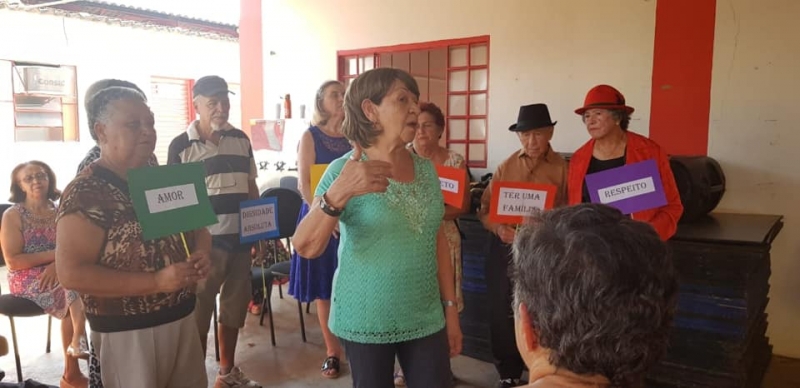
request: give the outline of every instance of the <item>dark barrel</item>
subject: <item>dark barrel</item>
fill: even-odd
[[[716,208],[725,193],[725,176],[720,165],[715,159],[704,156],[670,156],[670,163],[684,209],[680,222],[689,222],[694,221],[706,215]]]

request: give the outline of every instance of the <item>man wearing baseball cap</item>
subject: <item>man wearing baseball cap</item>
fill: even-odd
[[[216,76],[205,76],[196,81],[193,90],[193,104],[199,118],[191,123],[186,131],[175,138],[170,144],[168,164],[204,162],[208,195],[218,219],[218,223],[209,227],[212,236],[211,271],[206,281],[198,284],[195,314],[203,348],[205,352],[212,313],[216,305],[216,294],[220,294],[218,338],[220,347],[220,368],[214,388],[252,388],[262,386],[252,381],[235,365],[234,358],[239,329],[244,326],[251,290],[250,270],[251,262],[250,253],[251,245],[239,243],[239,204],[249,199],[256,199],[260,196],[255,181],[257,170],[250,141],[246,134],[228,123],[230,105],[228,84],[223,78]]]
[[[498,166],[489,185],[483,193],[478,215],[485,228],[491,232],[490,252],[487,257],[485,273],[490,314],[490,331],[492,352],[495,359],[496,368],[500,376],[499,388],[515,387],[525,384],[520,379],[525,365],[516,346],[515,329],[511,306],[512,296],[512,287],[508,272],[511,256],[511,245],[514,241],[517,225],[497,224],[489,220],[492,191],[495,182],[523,182],[554,185],[557,189],[554,204],[558,206],[567,204],[566,181],[568,166],[566,162],[550,145],[556,123],[551,120],[548,108],[545,104],[533,104],[520,107],[517,122],[509,127],[509,130],[516,133],[522,148],[516,151]]]

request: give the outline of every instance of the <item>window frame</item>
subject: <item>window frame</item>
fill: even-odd
[[[11,65],[11,72],[10,76],[12,96],[11,100],[13,119],[14,143],[61,142],[80,142],[80,115],[78,91],[77,87],[78,69],[76,65],[58,64],[49,64],[38,62],[8,60]],[[70,96],[62,96],[39,93],[17,92],[17,78],[22,76],[17,67],[36,66],[56,68],[70,68],[73,74],[72,78],[73,102],[64,102],[65,97],[69,100]],[[18,112],[61,113],[61,126],[43,126],[19,125],[17,118]],[[44,98],[57,98],[61,111],[33,108],[18,108],[18,96],[26,96]],[[26,130],[26,128],[52,130],[56,129],[60,130],[61,138],[41,140],[20,140],[17,132]]]
[[[189,78],[168,76],[150,75],[148,83],[148,104],[152,110],[154,107],[156,96],[152,94],[152,89],[154,84],[169,83],[182,86],[186,109],[183,126],[183,130],[196,119],[196,111],[194,107],[192,90],[196,80]],[[166,157],[168,155],[160,155],[162,150],[157,142],[154,152],[158,158],[162,156]],[[156,115],[156,130],[158,133],[158,127],[159,119]],[[166,164],[166,159],[162,160],[158,162]],[[172,140],[168,135],[163,139]]]
[[[446,112],[446,122],[445,141],[446,147],[450,148],[452,144],[463,144],[465,152],[464,156],[467,162],[467,166],[473,168],[486,168],[488,164],[490,67],[490,39],[488,35],[471,37],[405,44],[367,48],[337,51],[337,79],[348,87],[350,81],[363,72],[362,66],[362,59],[367,60],[372,57],[372,69],[381,67],[381,55],[427,50],[447,49],[446,72],[446,102],[448,106],[443,108]],[[467,87],[465,91],[450,91],[451,73],[455,71],[466,71],[467,77]],[[477,115],[470,113],[470,96],[476,94],[486,94],[486,105],[485,114]],[[451,96],[466,95],[465,115],[452,115],[449,108]],[[486,89],[480,90],[471,90],[471,71],[486,69]],[[467,61],[465,66],[450,66],[451,50],[465,46],[467,50]],[[471,65],[472,46],[486,45],[486,65]],[[464,120],[466,127],[465,139],[451,139],[450,120]],[[471,139],[470,121],[474,120],[485,120],[485,131],[483,139]],[[483,151],[480,160],[470,158],[470,145],[483,144]],[[356,75],[345,74],[348,69],[347,61],[354,57],[356,57]]]

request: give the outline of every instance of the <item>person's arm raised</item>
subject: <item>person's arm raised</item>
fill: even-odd
[[[311,259],[319,257],[323,253],[334,230],[339,221],[339,217],[328,214],[320,208],[320,203],[323,199],[330,207],[343,211],[351,198],[366,194],[378,192],[385,192],[389,184],[388,180],[391,176],[391,164],[383,161],[360,161],[363,152],[360,146],[354,144],[354,150],[349,160],[345,162],[340,172],[330,184],[326,185],[326,178],[331,179],[332,171],[328,171],[320,184],[321,188],[328,188],[319,196],[315,197],[309,212],[303,219],[298,226],[292,241],[295,248],[300,256]]]

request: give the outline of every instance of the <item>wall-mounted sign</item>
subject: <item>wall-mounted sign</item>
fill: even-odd
[[[22,79],[26,93],[41,94],[50,94],[64,96],[71,96],[74,82],[73,77],[74,73],[71,69],[55,67],[31,66],[22,67]]]

